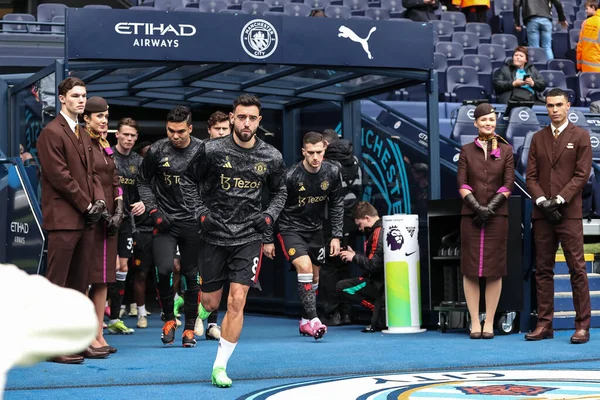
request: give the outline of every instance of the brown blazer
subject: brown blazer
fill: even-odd
[[[39,157],[42,175],[42,203],[43,229],[50,231],[55,230],[73,230],[84,229],[85,225],[83,215],[90,204],[97,200],[105,200],[99,177],[94,168],[91,138],[81,129],[80,140],[76,137],[63,116],[60,114],[41,131],[36,145]]]
[[[566,201],[566,205],[561,206],[560,211],[564,219],[582,219],[582,191],[589,178],[592,160],[592,153],[589,132],[569,122],[564,131],[559,136],[555,142],[550,125],[534,134],[529,152],[526,176],[527,187],[534,201],[543,196],[549,199],[559,195]],[[532,218],[536,219],[545,218],[539,208],[534,207]]]
[[[481,205],[486,206],[495,194],[502,188],[510,192],[513,191],[515,175],[514,170],[514,159],[511,146],[503,143],[498,143],[498,147],[500,151],[499,159],[489,155],[491,148],[491,143],[488,147],[488,156],[486,161],[483,149],[474,142],[462,146],[461,152],[458,163],[457,183],[458,189],[465,188],[471,190],[476,199]],[[463,201],[461,215],[469,215],[474,214],[473,210]],[[496,212],[497,215],[508,215],[508,204],[505,202]]]

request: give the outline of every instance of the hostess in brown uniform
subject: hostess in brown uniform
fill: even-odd
[[[567,94],[560,89],[554,88],[547,94],[546,105],[551,121],[551,125],[539,131],[533,136],[529,152],[526,177],[527,187],[536,205],[532,214],[536,255],[537,304],[538,317],[536,329],[524,337],[528,340],[539,340],[553,337],[552,323],[554,308],[554,275],[555,255],[560,241],[569,268],[575,312],[575,333],[571,338],[571,343],[586,343],[589,339],[591,312],[589,286],[585,265],[583,245],[582,204],[582,191],[590,175],[592,157],[590,137],[587,131],[570,123],[567,118],[570,105]]]

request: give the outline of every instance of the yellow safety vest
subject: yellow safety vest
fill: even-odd
[[[579,40],[577,44],[577,68],[583,72],[600,72],[600,9],[595,14],[595,15],[587,19],[582,25],[580,32]]]

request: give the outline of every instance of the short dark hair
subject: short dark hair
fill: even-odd
[[[377,217],[379,216],[377,211],[374,206],[367,202],[362,201],[362,202],[357,203],[353,211],[353,218],[356,219],[362,219],[366,217],[366,216]]]
[[[235,113],[235,109],[240,105],[247,107],[251,106],[255,106],[258,107],[259,111],[261,110],[261,102],[256,96],[248,94],[242,94],[235,99],[233,103],[233,110]]]
[[[127,117],[119,120],[117,127],[117,130],[120,131],[120,128],[123,126],[128,126],[134,128],[136,131],[137,133],[138,129],[138,126],[137,121],[134,120],[134,119]]]
[[[523,46],[519,46],[514,50],[513,55],[517,52],[521,52],[521,53],[525,54],[526,59],[528,62],[529,58],[528,55],[528,51],[527,47]]]
[[[81,79],[74,77],[69,77],[65,79],[58,85],[58,94],[64,96],[72,89],[76,86],[81,86],[86,87],[86,85]]]
[[[323,132],[323,138],[329,143],[339,140],[339,137],[336,131],[332,129],[325,129]]]
[[[303,138],[303,145],[310,144],[316,144],[324,141],[323,135],[322,134],[318,132],[311,131],[307,133],[306,133]]]
[[[567,101],[569,100],[569,96],[568,95],[563,89],[556,87],[555,87],[546,93],[546,97],[550,97],[563,96]]]
[[[185,122],[188,126],[192,124],[192,114],[189,108],[184,106],[177,106],[170,110],[167,116],[167,122],[172,122],[176,123]]]
[[[595,0],[588,0],[585,2],[585,6],[588,6],[594,8],[596,11],[598,8],[598,2]]]
[[[228,115],[223,112],[219,111],[215,111],[209,118],[207,122],[208,128],[210,128],[218,123],[225,122],[223,121],[228,121],[229,123],[229,119]]]

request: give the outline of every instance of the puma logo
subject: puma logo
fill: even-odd
[[[376,27],[371,28],[367,37],[363,39],[357,35],[354,31],[347,27],[343,25],[339,27],[339,32],[338,37],[347,38],[353,41],[361,44],[363,49],[366,53],[369,59],[373,59],[372,55],[369,49],[368,41],[372,33],[376,31]]]

